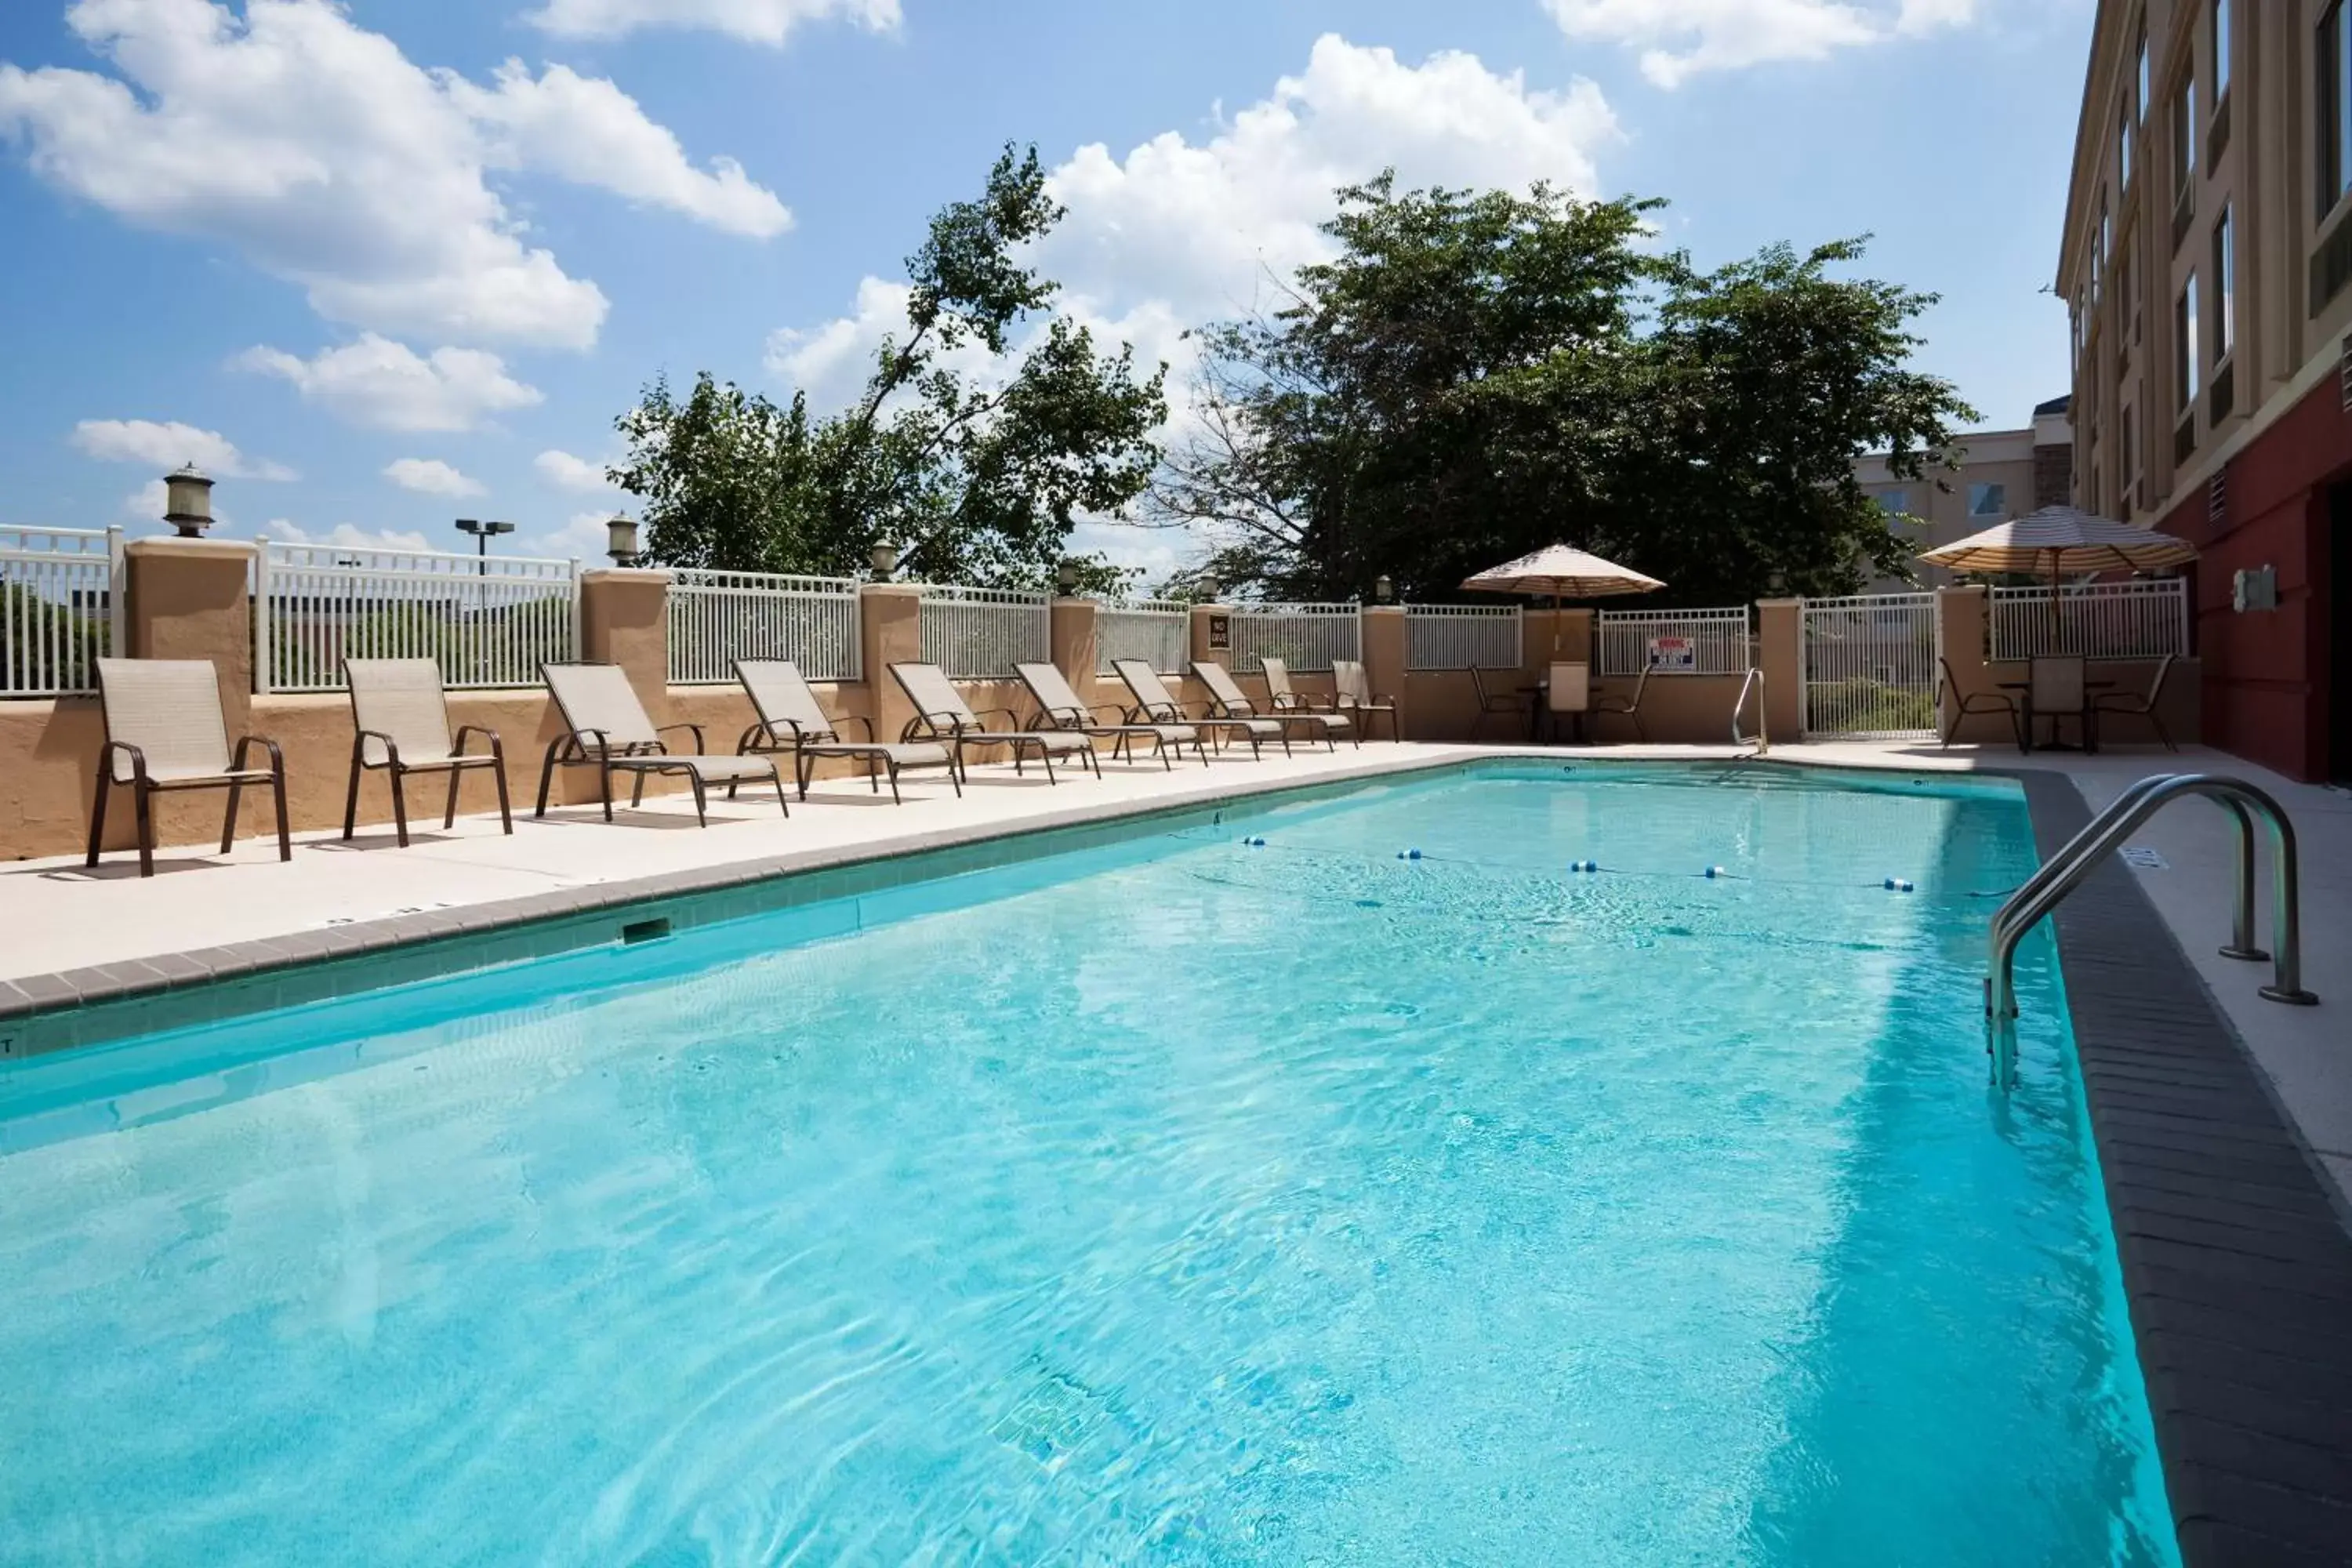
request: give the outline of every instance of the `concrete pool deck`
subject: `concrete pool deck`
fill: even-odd
[[[1103,779],[1069,776],[1050,786],[1034,766],[1020,778],[1007,766],[977,767],[961,801],[939,775],[910,775],[903,807],[853,780],[819,781],[786,821],[763,788],[731,803],[713,794],[710,828],[698,829],[684,795],[655,798],[607,826],[594,805],[557,807],[541,822],[520,811],[510,838],[491,816],[462,816],[449,831],[425,819],[402,850],[388,829],[365,829],[348,846],[332,833],[299,836],[290,865],[263,837],[242,838],[227,857],[198,846],[159,849],[154,879],[139,879],[134,856],[117,851],[90,871],[76,857],[23,861],[1,868],[0,1016],[204,978],[223,953],[273,943],[315,948],[317,939],[383,922],[412,937],[465,930],[469,911],[557,910],[567,901],[653,879],[739,871],[765,875],[920,849],[1057,824],[1497,755],[1672,761],[1727,760],[1745,754],[1727,747],[1629,746],[1539,748],[1376,742],[1355,748],[1176,767],[1106,763]],[[2132,837],[2163,861],[2133,873],[2339,1190],[2352,1194],[2352,1032],[2342,1020],[2352,972],[2352,794],[2294,783],[2219,752],[2109,751],[2097,756],[1890,742],[1775,746],[1772,762],[1922,772],[2038,769],[2067,777],[2094,813],[2152,772],[2215,772],[2249,778],[2287,806],[2302,842],[2304,972],[2322,1005],[2290,1008],[2257,997],[2270,967],[2222,959],[2231,901],[2232,845],[2220,812],[2192,805],[2166,811]],[[2269,942],[2267,860],[2259,929]]]

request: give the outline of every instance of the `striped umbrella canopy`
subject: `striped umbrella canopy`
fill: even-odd
[[[2053,578],[2109,571],[2146,571],[2193,562],[2200,554],[2194,546],[2176,537],[2093,515],[2068,506],[2053,506],[1920,554],[1920,560],[1957,571],[1975,574],[2011,573],[2046,574]]]
[[[1551,596],[1556,601],[1653,592],[1666,586],[1664,583],[1563,543],[1558,543],[1474,575],[1460,584],[1465,590]]]

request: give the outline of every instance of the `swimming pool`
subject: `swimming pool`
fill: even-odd
[[[0,1442],[0,1560],[139,1562],[2168,1563],[2176,1556],[2046,941],[2024,951],[2021,1084],[1989,1093],[1976,994],[1989,900],[2034,864],[2022,802],[2003,784],[1844,786],[1753,772],[1513,766],[1361,791],[1001,868],[0,1072],[0,1363],[14,1372]]]

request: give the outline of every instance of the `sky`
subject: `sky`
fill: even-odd
[[[215,477],[218,535],[457,549],[457,516],[514,521],[509,552],[596,557],[620,496],[604,484],[614,421],[652,377],[709,372],[773,396],[837,407],[904,309],[904,261],[939,206],[976,194],[1002,145],[1034,142],[1069,215],[1036,256],[1072,313],[1183,376],[1186,327],[1245,310],[1275,279],[1323,254],[1332,190],[1392,165],[1405,185],[1562,185],[1586,196],[1664,196],[1661,240],[1713,267],[1770,245],[1875,235],[1862,271],[1941,297],[1920,324],[1919,367],[1952,379],[1990,427],[2016,426],[2069,384],[2064,308],[2050,297],[2094,0],[7,0],[0,35],[0,525],[161,530],[161,475],[191,459]],[[1159,574],[1186,553],[1181,536],[1090,523],[1077,543]]]

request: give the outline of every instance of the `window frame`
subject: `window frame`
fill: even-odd
[[[2207,29],[2213,57],[2208,116],[2210,120],[2218,115],[2228,99],[2232,79],[2231,52],[2233,37],[2230,9],[2232,0],[2210,0]]]
[[[2175,217],[2184,212],[2193,213],[2195,190],[2200,163],[2197,79],[2192,67],[2181,79],[2179,90],[2175,99],[2173,135],[2171,151],[2174,165],[2171,195]]]
[[[2234,317],[2236,290],[2234,201],[2223,201],[2211,229],[2210,256],[2213,321],[2209,334],[2213,351],[2212,364],[2216,372],[2231,363],[2235,348]]]
[[[2324,227],[2352,194],[2352,0],[2336,0],[2322,14],[2315,44],[2315,90],[2314,103],[2318,146],[2314,149],[2318,226]]]
[[[2190,268],[2176,302],[2174,360],[2177,404],[2176,414],[2194,417],[2197,400],[2202,389],[2202,346],[2199,340],[2199,269]]]
[[[2005,483],[2000,481],[1969,481],[1967,494],[1967,516],[1972,520],[1983,518],[1998,519],[2011,515],[2008,504]],[[1999,503],[1990,510],[1978,505],[1979,495]]]

